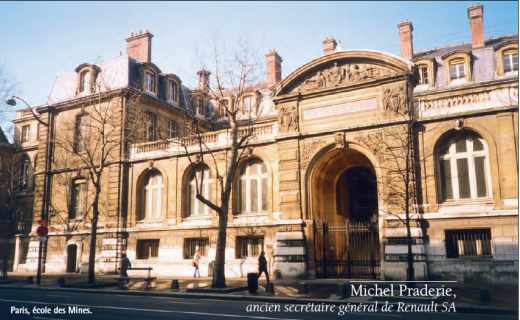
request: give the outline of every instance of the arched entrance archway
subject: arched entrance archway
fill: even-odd
[[[77,245],[75,244],[71,244],[67,246],[67,259],[66,272],[73,273],[71,272],[76,272],[77,260]]]
[[[309,177],[310,203],[311,218],[314,222],[314,257],[316,276],[321,277],[376,278],[379,272],[380,258],[380,250],[378,228],[378,206],[377,185],[375,169],[370,160],[361,152],[352,148],[346,149],[335,148],[323,154],[316,161]]]

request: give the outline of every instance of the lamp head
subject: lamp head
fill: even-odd
[[[15,99],[13,98],[15,97],[11,97],[11,98],[6,100],[6,104],[10,106],[16,106],[16,104],[17,104]]]

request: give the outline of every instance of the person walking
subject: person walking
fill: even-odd
[[[197,276],[197,274],[199,278],[200,276],[199,265],[201,256],[200,253],[199,249],[197,248],[193,258],[194,276],[195,279]]]
[[[268,284],[269,282],[269,276],[267,264],[267,260],[265,256],[265,252],[263,251],[262,251],[261,252],[258,259],[258,266],[259,270],[258,277],[259,279],[261,275],[263,273],[265,273],[266,278]]]
[[[128,276],[127,271],[130,267],[131,269],[131,263],[129,259],[125,253],[122,254],[121,265],[121,270],[120,268],[121,273],[121,277],[125,279],[126,280],[128,280]]]

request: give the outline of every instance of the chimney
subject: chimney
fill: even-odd
[[[144,31],[140,31],[137,33],[132,32],[128,38],[126,39],[127,43],[127,52],[128,56],[142,63],[147,63],[151,62],[151,40],[153,36],[148,30]]]
[[[411,60],[413,57],[413,27],[412,23],[406,20],[398,24],[399,35],[400,37],[400,54],[404,59]]]
[[[265,56],[266,60],[266,81],[268,85],[272,85],[281,81],[281,68],[282,58],[280,57],[275,49],[271,49]]]
[[[208,91],[209,89],[209,79],[211,72],[210,72],[207,70],[203,69],[197,72],[198,78],[198,86],[200,90],[204,91]]]
[[[472,48],[479,48],[484,46],[484,37],[483,14],[483,5],[474,5],[468,8],[468,16],[471,30],[472,38]]]
[[[335,52],[337,45],[337,41],[333,38],[328,36],[322,41],[323,45],[323,55],[325,55],[330,54]]]

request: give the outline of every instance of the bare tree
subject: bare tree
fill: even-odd
[[[2,168],[0,174],[0,224],[3,224],[3,232],[1,240],[3,244],[2,249],[2,278],[7,279],[8,274],[9,260],[12,253],[10,243],[11,238],[13,237],[17,226],[17,208],[15,195],[20,182],[19,158],[16,154],[6,153],[0,158]],[[14,146],[3,146],[10,149],[15,150]]]
[[[256,116],[257,109],[244,104],[244,97],[254,91],[258,68],[258,61],[255,57],[253,51],[249,50],[246,45],[240,44],[234,54],[232,59],[223,59],[218,47],[214,44],[214,67],[212,71],[214,77],[213,86],[202,84],[203,97],[212,104],[220,118],[226,119],[220,126],[227,132],[227,148],[223,151],[216,151],[207,146],[204,133],[214,124],[196,116],[185,126],[186,130],[184,138],[178,139],[185,151],[190,163],[196,167],[210,164],[214,170],[220,195],[215,201],[203,194],[204,175],[195,174],[196,194],[197,199],[217,214],[218,218],[218,231],[212,283],[212,287],[221,288],[226,286],[225,273],[225,258],[226,238],[231,195],[240,161],[246,157],[251,151],[250,143],[254,135],[254,120]],[[200,101],[195,105],[200,108]],[[194,99],[201,99],[198,95]]]
[[[12,132],[12,126],[11,121],[14,117],[15,112],[14,108],[6,103],[7,99],[9,99],[14,93],[16,89],[17,85],[15,81],[13,81],[3,66],[0,65],[0,128],[3,128],[4,132],[7,136],[11,136]]]
[[[424,181],[429,177],[421,176],[420,163],[433,156],[433,154],[420,154],[418,146],[418,134],[423,128],[417,120],[416,111],[413,107],[413,96],[409,92],[399,100],[392,100],[389,94],[386,104],[399,122],[395,125],[379,130],[377,134],[367,135],[367,145],[376,146],[378,155],[383,159],[379,166],[385,174],[383,181],[379,181],[380,187],[384,186],[386,207],[383,212],[398,219],[406,230],[406,242],[407,248],[406,261],[407,265],[406,278],[410,281],[415,279],[412,230],[413,225],[420,224],[419,207],[421,193],[419,183],[420,179]],[[434,126],[429,130],[435,130]]]
[[[111,94],[107,84],[103,83],[105,90],[101,91],[101,84],[96,89],[96,93],[92,94],[86,103],[82,106],[82,110],[77,116],[62,122],[60,133],[56,135],[55,142],[57,148],[56,153],[60,152],[58,148],[73,159],[68,164],[69,168],[80,170],[84,174],[87,181],[87,188],[92,190],[92,195],[88,202],[88,208],[87,213],[90,220],[90,233],[88,275],[88,283],[95,283],[95,265],[97,234],[98,223],[101,209],[101,195],[106,185],[103,181],[110,165],[117,165],[117,160],[120,155],[120,149],[125,146],[124,140],[128,138],[128,134],[122,126],[121,118],[119,118],[118,106],[121,102],[120,96]],[[130,104],[139,99],[141,92],[130,90],[127,98]]]

